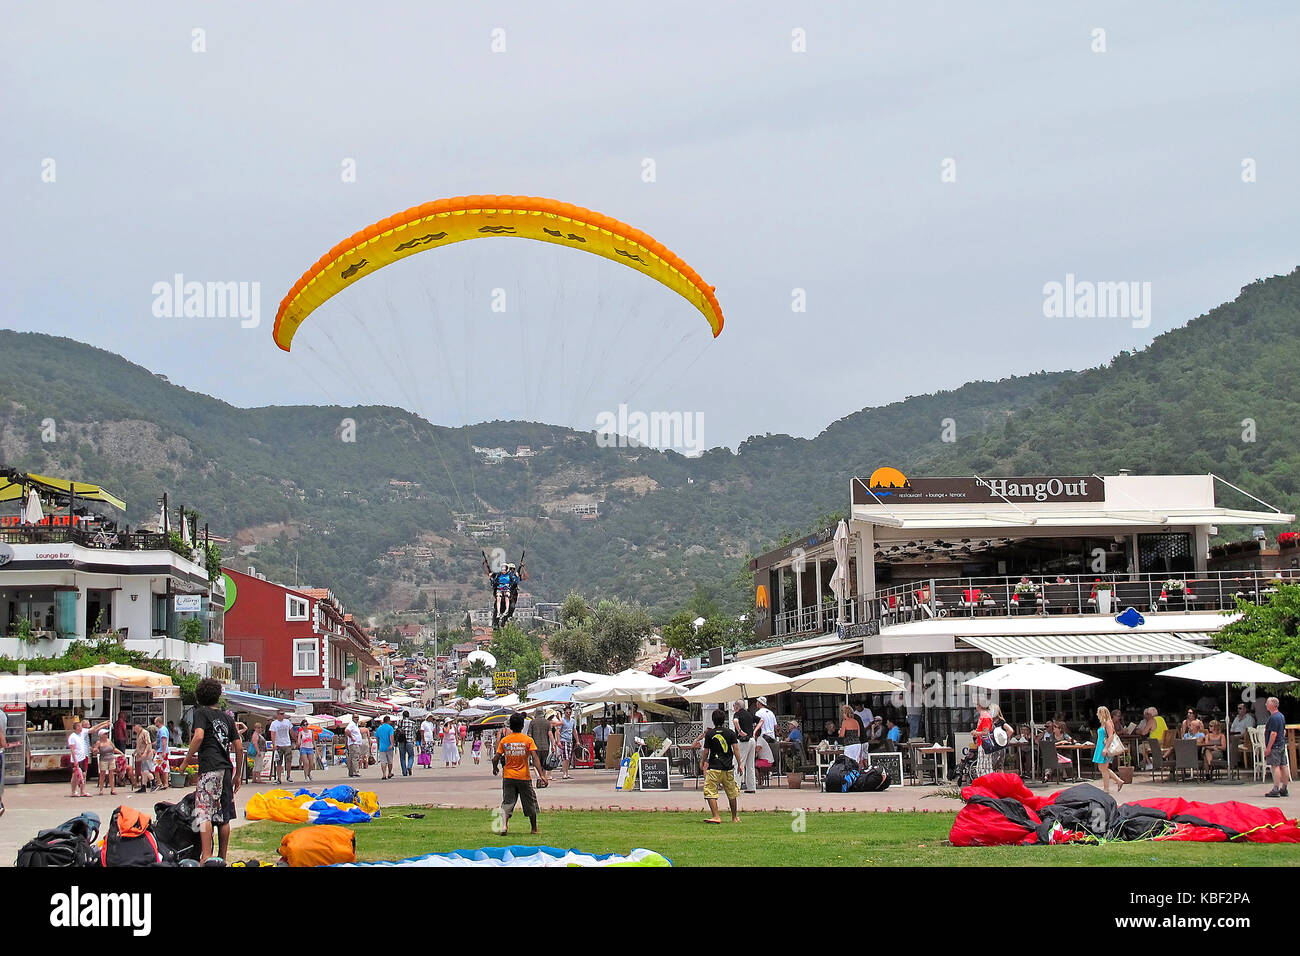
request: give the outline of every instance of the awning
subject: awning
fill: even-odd
[[[122,511],[126,511],[126,503],[95,484],[28,473],[16,475],[18,480],[10,477],[0,477],[0,501],[18,499],[24,496],[23,484],[32,485],[45,492],[65,495],[74,494],[78,499],[99,501],[112,505]]]
[[[312,703],[232,690],[226,687],[222,694],[229,706],[236,711],[255,713],[273,717],[277,711],[282,709],[288,714],[296,716],[310,714],[312,710]]]
[[[1157,664],[1186,662],[1215,654],[1214,649],[1195,644],[1167,632],[1140,633],[990,636],[958,635],[958,644],[967,644],[991,654],[995,664],[999,665],[1027,657],[1037,657],[1049,662],[1063,665],[1090,664]]]

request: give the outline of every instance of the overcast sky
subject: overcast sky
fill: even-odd
[[[602,409],[702,412],[706,445],[730,445],[768,431],[810,436],[849,412],[977,379],[1097,364],[1233,297],[1242,285],[1300,264],[1300,9],[1293,4],[931,4],[918,2],[569,4],[561,3],[7,3],[0,47],[1,325],[64,335],[117,352],[184,385],[238,404],[381,403],[405,406],[442,425],[521,416],[590,430]],[[645,277],[595,257],[528,241],[481,240],[409,258],[360,282],[310,316],[289,355],[274,347],[270,330],[280,298],[315,260],[356,229],[423,201],[474,193],[544,195],[596,209],[651,233],[714,285],[728,324],[717,341],[693,307]],[[155,317],[154,284],[181,273],[187,280],[260,283],[261,326],[244,329],[238,319]],[[1045,283],[1079,281],[1151,283],[1151,317],[1046,318]],[[806,290],[806,312],[792,312],[794,289]],[[505,290],[505,312],[492,312],[494,289]]]

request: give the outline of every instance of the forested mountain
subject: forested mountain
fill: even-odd
[[[661,613],[676,609],[697,593],[740,610],[746,590],[738,586],[743,558],[847,508],[849,478],[886,463],[919,474],[1090,472],[1126,467],[1136,472],[1215,472],[1284,508],[1300,508],[1300,456],[1293,441],[1300,404],[1300,271],[1247,286],[1238,298],[1102,368],[983,382],[853,413],[810,440],[770,434],[692,458],[642,448],[599,448],[592,434],[526,422],[491,422],[451,430],[397,408],[304,406],[242,409],[177,386],[118,356],[66,339],[0,330],[0,464],[98,482],[127,499],[133,526],[152,519],[164,489],[174,504],[198,509],[215,532],[233,538],[226,557],[284,582],[330,584],[355,611],[405,608],[436,587],[442,606],[485,604],[479,549],[527,550],[531,590],[539,600],[560,600],[569,589],[639,600]],[[474,447],[515,449],[530,445],[535,457],[488,461]],[[573,508],[594,503],[599,517],[579,518]],[[942,441],[948,418],[957,440]]]

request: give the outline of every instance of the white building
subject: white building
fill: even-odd
[[[208,676],[228,677],[224,656],[223,614],[224,596],[221,579],[210,583],[204,566],[169,549],[163,534],[90,532],[79,528],[37,526],[0,529],[0,655],[19,659],[62,655],[72,643],[99,636],[116,636],[126,648],[179,663],[187,669]],[[202,626],[202,642],[190,643],[182,639],[182,622],[197,619]],[[25,641],[19,635],[30,627],[30,639]]]

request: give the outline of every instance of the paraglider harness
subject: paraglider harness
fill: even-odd
[[[508,564],[499,571],[493,570],[485,552],[481,552],[484,568],[488,575],[490,586],[493,592],[492,617],[492,628],[500,627],[513,616],[518,598],[518,588],[520,581],[526,578],[524,570],[525,550],[521,554],[517,571]]]

